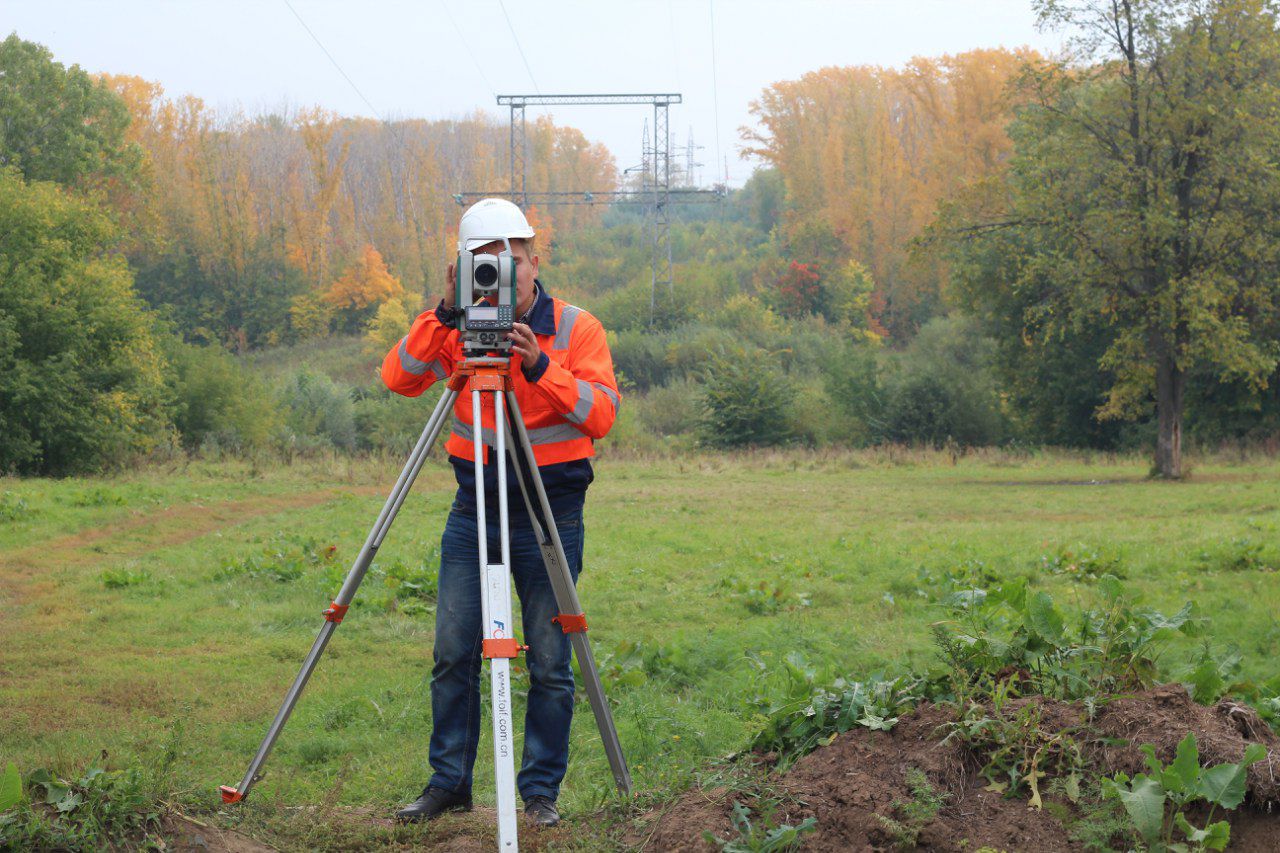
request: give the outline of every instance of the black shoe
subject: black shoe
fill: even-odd
[[[527,800],[525,806],[525,813],[537,826],[546,827],[556,826],[561,820],[553,800],[548,797],[540,795],[536,795]]]
[[[470,795],[457,794],[438,787],[428,786],[417,800],[397,812],[395,817],[398,822],[407,823],[433,820],[448,811],[461,811],[466,812],[472,810],[472,800]]]

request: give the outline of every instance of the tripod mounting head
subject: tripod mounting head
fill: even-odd
[[[517,296],[515,262],[508,236],[470,236],[460,248],[455,269],[455,304],[462,309],[457,324],[463,343],[464,355],[468,358],[494,353],[509,354],[512,345],[505,335],[513,329]],[[496,254],[473,252],[472,247],[480,247],[495,242],[501,242],[505,248]]]

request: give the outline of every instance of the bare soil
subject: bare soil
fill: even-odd
[[[943,726],[956,718],[951,708],[926,704],[903,717],[891,732],[853,730],[796,762],[787,772],[773,775],[771,782],[787,804],[785,822],[794,825],[811,816],[817,819],[817,832],[804,836],[804,851],[878,851],[899,849],[885,818],[903,819],[900,806],[913,798],[905,777],[911,769],[923,770],[933,787],[949,796],[937,816],[919,832],[917,850],[972,851],[986,846],[1009,851],[1071,851],[1084,849],[1049,809],[1031,810],[1023,797],[1009,799],[986,789],[988,782],[976,772],[982,763],[957,739],[944,743]],[[1081,705],[1038,697],[1024,701],[1039,704],[1043,729],[1051,731],[1074,729],[1089,766],[1101,773],[1144,771],[1141,743],[1151,743],[1162,761],[1172,761],[1177,743],[1190,731],[1195,731],[1203,766],[1240,760],[1247,743],[1259,742],[1268,748],[1267,758],[1249,769],[1246,804],[1228,816],[1232,824],[1232,850],[1280,851],[1280,740],[1251,708],[1226,699],[1211,707],[1196,705],[1180,685],[1166,685],[1104,705],[1089,722]],[[631,849],[659,851],[699,851],[719,849],[702,837],[707,829],[722,839],[736,836],[731,827],[732,808],[745,794],[718,789],[691,791],[648,817],[625,839]],[[1126,746],[1109,744],[1123,738]]]

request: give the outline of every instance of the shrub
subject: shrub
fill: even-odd
[[[287,381],[283,393],[288,409],[286,424],[295,435],[319,440],[340,449],[354,449],[356,442],[356,432],[353,400],[348,390],[322,374],[303,370],[296,373]]]
[[[894,442],[923,443],[939,446],[950,440],[969,446],[990,445],[1000,442],[1007,431],[992,366],[993,348],[992,342],[980,336],[971,321],[956,316],[931,320],[903,353],[897,357],[885,381],[885,406],[881,437]]]
[[[255,449],[264,446],[278,433],[283,421],[279,406],[264,383],[240,364],[231,354],[216,346],[194,346],[172,339],[167,344],[173,419],[185,447],[194,450],[210,440],[234,450]]]
[[[618,374],[632,386],[643,391],[663,384],[667,381],[669,370],[666,361],[667,340],[665,335],[627,329],[609,334],[609,345],[615,368]]]
[[[420,397],[404,397],[380,387],[358,394],[353,406],[353,414],[359,445],[363,449],[385,451],[407,455],[420,436],[443,388],[443,383],[439,383]],[[449,432],[449,423],[447,422],[436,445],[442,445]]]
[[[667,385],[651,389],[648,394],[629,398],[624,405],[636,407],[641,426],[656,436],[670,436],[693,432],[697,427],[701,410],[703,390],[700,384],[692,380],[679,380]]]
[[[789,431],[796,441],[811,447],[820,447],[838,443],[843,444],[857,442],[861,435],[859,426],[850,422],[827,395],[819,378],[789,382],[787,388],[791,398]]]
[[[741,351],[733,358],[718,357],[706,374],[706,389],[703,415],[700,421],[700,436],[705,444],[716,447],[767,446],[782,444],[791,438],[790,417],[791,392],[779,373],[758,352],[749,354]]]
[[[855,445],[865,445],[884,432],[884,394],[880,381],[876,347],[867,343],[843,342],[834,351],[822,371],[822,380],[827,397],[842,417],[840,440]]]
[[[422,300],[415,294],[402,294],[379,305],[374,316],[366,326],[363,338],[363,352],[380,360],[409,330],[413,321],[416,317]]]

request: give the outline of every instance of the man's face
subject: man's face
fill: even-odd
[[[515,261],[517,294],[516,303],[516,315],[521,316],[530,309],[533,300],[539,260],[537,255],[530,256],[527,241],[518,238],[510,240],[512,255]],[[506,249],[502,241],[494,241],[474,250],[475,254],[498,254]]]

